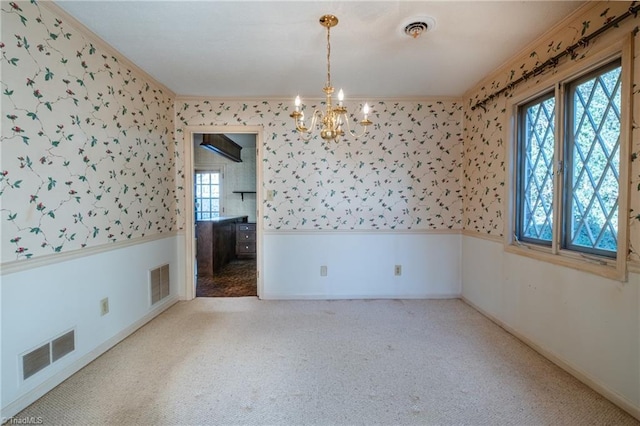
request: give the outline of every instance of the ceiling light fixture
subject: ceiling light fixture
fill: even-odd
[[[332,103],[332,96],[334,89],[331,84],[330,63],[330,29],[338,24],[338,18],[332,15],[323,15],[319,21],[321,25],[327,29],[327,81],[323,90],[326,95],[326,108],[324,114],[319,110],[314,110],[312,115],[310,127],[306,127],[303,109],[301,100],[298,95],[295,99],[295,111],[289,115],[295,120],[296,129],[300,134],[303,140],[307,141],[311,139],[313,131],[319,122],[321,125],[320,136],[326,141],[336,140],[345,134],[343,128],[344,124],[350,136],[358,138],[367,133],[367,126],[374,124],[368,119],[369,107],[367,103],[364,104],[363,109],[364,118],[359,123],[363,126],[363,130],[361,134],[357,134],[350,129],[347,108],[343,106],[344,94],[341,88],[338,94],[338,105],[334,107]]]

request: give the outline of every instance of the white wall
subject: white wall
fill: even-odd
[[[628,282],[622,283],[579,271],[504,252],[503,243],[464,235],[462,242],[462,297],[529,344],[634,415],[640,418],[640,321],[639,314],[640,296],[639,291],[640,275],[630,273]]]
[[[176,301],[184,287],[184,267],[177,253],[183,249],[184,237],[174,235],[120,248],[3,275],[1,284],[2,294],[1,301],[2,337],[1,360],[2,418],[12,416],[48,391]],[[76,350],[23,381],[21,377],[21,355],[71,329],[75,329]],[[148,275],[148,270],[168,263],[170,268],[171,295],[151,308]],[[100,316],[100,300],[109,297],[110,313]]]
[[[264,285],[261,297],[266,299],[317,298],[341,299],[348,298],[434,298],[457,297],[461,294],[460,269],[461,236],[457,233],[441,234],[436,233],[368,232],[312,232],[271,232],[265,232],[263,241],[264,265]],[[402,265],[402,276],[394,276],[394,265]],[[327,276],[320,276],[321,265],[327,266]]]

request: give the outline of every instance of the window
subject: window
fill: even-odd
[[[537,248],[549,254],[565,256],[601,265],[618,266],[616,258],[626,259],[626,242],[620,235],[626,236],[626,224],[621,235],[619,217],[625,218],[626,214],[620,215],[621,197],[629,184],[620,176],[626,176],[626,170],[621,170],[621,158],[628,158],[621,142],[624,138],[622,109],[628,104],[623,102],[623,68],[621,59],[616,59],[585,74],[555,83],[554,88],[516,105],[516,146],[514,160],[514,211],[513,224],[515,245]]]
[[[220,196],[221,174],[217,172],[208,171],[204,172],[197,171],[195,175],[195,208],[196,220],[206,220],[220,216]]]
[[[523,106],[519,112],[519,134],[518,195],[517,235],[520,240],[551,246],[553,222],[553,168],[555,145],[555,97],[550,93]]]
[[[566,212],[564,222],[564,246],[574,250],[615,257],[617,249],[620,154],[621,65],[619,60],[570,84],[567,93],[567,131],[565,200]]]

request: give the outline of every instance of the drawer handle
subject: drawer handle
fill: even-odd
[[[245,238],[247,239],[250,237],[247,235],[245,235]]]
[[[245,246],[245,249],[249,249],[249,246]]]

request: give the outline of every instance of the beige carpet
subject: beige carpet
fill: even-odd
[[[409,425],[638,425],[637,421],[545,359],[459,300],[260,301],[255,298],[201,298],[177,304],[16,416],[41,416],[45,424],[79,425]]]

